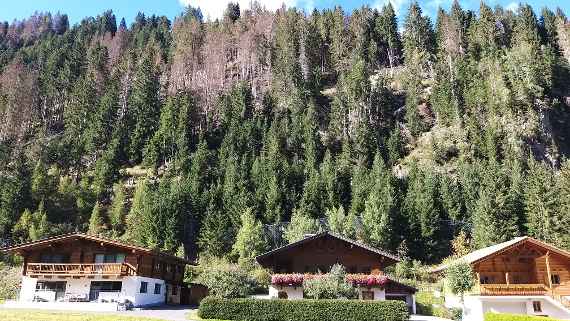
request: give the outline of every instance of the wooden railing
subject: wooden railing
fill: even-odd
[[[509,296],[507,295],[520,296],[545,295],[548,293],[548,289],[545,285],[541,284],[480,284],[480,294],[486,296]]]
[[[129,276],[136,275],[136,268],[127,263],[104,263],[82,264],[62,264],[40,263],[28,263],[26,267],[26,275],[34,276],[35,275],[50,275],[73,276],[103,275],[110,276]]]
[[[566,298],[567,297],[555,293],[551,293],[551,297],[559,302],[565,307],[568,309],[570,309],[570,300]]]

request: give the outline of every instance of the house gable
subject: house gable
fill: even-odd
[[[373,248],[330,232],[323,232],[266,253],[257,257],[257,261],[263,266],[279,273],[305,273],[328,272],[331,266],[338,263],[346,267],[348,273],[381,273],[385,267],[393,264],[399,261],[397,257],[381,250]]]

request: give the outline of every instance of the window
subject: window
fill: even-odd
[[[541,302],[539,301],[533,301],[533,311],[536,313],[541,313],[542,311]]]
[[[552,275],[551,276],[551,280],[552,284],[559,285],[561,283],[560,276],[561,275],[554,274]]]
[[[121,253],[112,253],[108,254],[96,254],[95,257],[95,263],[124,263],[125,259],[125,254]]]
[[[480,281],[481,284],[493,284],[494,282],[494,277],[486,276],[481,276]]]
[[[157,284],[159,283],[155,284],[154,289],[154,294],[160,294],[161,292],[161,284]]]
[[[140,293],[147,293],[147,291],[148,283],[146,282],[141,282],[140,285]]]
[[[41,254],[40,259],[40,263],[68,263],[69,261],[69,255],[65,254]]]
[[[372,291],[362,291],[362,299],[365,300],[374,300],[374,292]]]
[[[352,274],[356,274],[357,272],[357,267],[355,266],[350,266],[347,270],[348,273]]]
[[[366,274],[371,274],[371,269],[368,265],[367,267],[362,267],[361,272],[361,273]]]
[[[172,286],[171,294],[174,296],[177,296],[178,294],[178,286]]]

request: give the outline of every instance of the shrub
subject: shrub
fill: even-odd
[[[559,320],[551,318],[526,315],[504,314],[487,313],[486,312],[484,321],[559,321]]]
[[[15,299],[18,293],[21,277],[21,269],[17,267],[12,267],[4,264],[0,262],[0,300],[5,299]]]
[[[244,297],[253,292],[255,281],[249,276],[248,272],[241,268],[236,264],[232,264],[218,260],[218,264],[210,264],[207,269],[203,269],[197,279],[197,283],[203,284],[208,288],[211,295],[223,298],[239,298]]]
[[[308,298],[317,299],[329,299],[352,298],[357,298],[357,292],[351,283],[346,280],[346,274],[345,269],[341,265],[335,264],[331,269],[330,273],[311,279],[306,279],[303,283],[304,292]]]
[[[469,263],[463,262],[458,262],[453,264],[448,267],[445,273],[445,278],[447,286],[448,286],[453,294],[459,295],[463,298],[464,293],[470,291],[475,285],[474,274],[471,267]]]
[[[346,300],[267,300],[245,299],[221,299],[213,297],[208,297],[201,302],[198,313],[201,318],[246,321],[408,321],[408,310],[406,304],[400,301],[368,301]]]

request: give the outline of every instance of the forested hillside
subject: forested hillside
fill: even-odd
[[[345,13],[340,7],[308,13],[289,7],[271,13],[259,7],[240,12],[239,6],[230,4],[221,21],[204,21],[199,10],[190,8],[177,19],[139,14],[129,27],[109,11],[71,26],[64,14],[39,13],[26,20],[0,24],[0,230],[4,243],[21,242],[73,231],[96,233],[191,257],[205,255],[247,257],[324,228],[391,251],[408,249],[408,256],[432,264],[451,254],[451,241],[463,231],[475,249],[525,234],[570,249],[570,162],[565,160],[570,154],[570,26],[563,12],[520,5],[517,13],[482,3],[478,12],[464,11],[456,1],[448,12],[440,10],[436,21],[431,21],[414,2],[400,24],[390,4],[379,11],[368,7]]]

